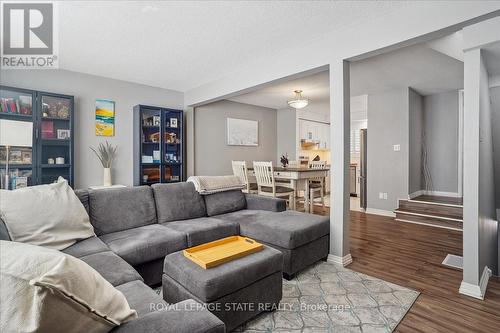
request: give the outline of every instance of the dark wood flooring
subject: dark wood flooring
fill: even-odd
[[[458,198],[441,196],[421,195],[412,199],[412,200],[421,201],[431,202],[447,204],[459,205],[463,205],[463,200],[462,198]]]
[[[424,333],[443,332],[500,332],[500,278],[494,276],[490,280],[486,296],[484,301],[479,300],[459,294],[458,290],[462,279],[462,271],[440,265],[447,253],[462,255],[462,232],[412,224],[395,222],[392,218],[351,211],[350,243],[353,262],[348,268],[418,291],[422,293],[394,332],[420,332]],[[320,207],[315,207],[315,212],[319,214],[328,214],[328,209],[323,213]]]

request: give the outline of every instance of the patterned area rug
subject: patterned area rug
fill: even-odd
[[[262,314],[238,328],[234,332],[250,332],[254,333],[271,332],[308,333],[359,332],[369,333],[376,332],[392,332],[405,315],[420,294],[415,291],[360,273],[348,269],[341,266],[325,262],[320,262],[300,273],[291,281],[283,280],[283,298],[279,307],[276,311]]]

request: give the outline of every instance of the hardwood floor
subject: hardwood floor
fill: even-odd
[[[462,279],[462,271],[440,265],[447,253],[462,255],[462,232],[405,223],[395,222],[392,218],[351,211],[350,243],[353,262],[348,268],[421,292],[420,296],[394,332],[500,332],[500,280],[497,276],[490,279],[486,296],[484,301],[458,294],[458,290]],[[328,214],[328,209],[323,213],[317,206],[314,211],[319,214]]]
[[[420,201],[426,201],[431,202],[448,204],[461,205],[463,204],[463,200],[462,198],[458,198],[441,196],[421,195],[420,196],[413,198],[413,200]]]

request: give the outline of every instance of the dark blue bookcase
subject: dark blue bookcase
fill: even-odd
[[[9,166],[11,178],[21,180],[27,179],[27,186],[52,183],[61,176],[68,180],[72,187],[74,183],[74,97],[72,96],[12,87],[0,86],[0,119],[29,122],[33,123],[33,144],[31,148],[21,147],[10,147],[10,155],[15,159],[10,158]],[[5,159],[6,148],[0,145],[0,173],[3,182],[5,171]],[[13,182],[9,188],[16,188],[20,183]],[[64,159],[64,163],[57,163],[59,159]],[[19,160],[19,150],[22,154]]]
[[[170,183],[179,182],[184,180],[184,124],[183,111],[155,106],[139,105],[134,107],[134,185],[150,185],[156,183]]]

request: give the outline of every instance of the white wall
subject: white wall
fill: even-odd
[[[224,100],[195,108],[194,135],[194,147],[195,151],[194,170],[195,175],[225,175],[232,174],[231,160],[247,160],[247,165],[251,165],[253,161],[275,161],[277,154],[277,111],[274,109]],[[255,147],[249,146],[227,146],[226,141],[226,121],[228,117],[259,121],[259,145]]]
[[[392,211],[398,206],[398,199],[407,198],[408,194],[409,133],[408,88],[401,88],[368,96],[368,114],[367,173],[367,207],[373,209]],[[379,192],[387,193],[387,199],[379,199]],[[393,146],[400,144],[400,151],[394,151]]]
[[[493,141],[492,130],[492,117],[488,78],[488,73],[484,61],[481,56],[480,79],[480,112],[479,123],[480,127],[479,138],[479,237],[479,263],[478,272],[480,275],[485,267],[489,267],[498,276],[497,263],[497,221],[495,201],[495,182]]]
[[[497,272],[498,252],[497,228],[494,185],[495,181],[493,149],[492,123],[488,79],[488,74],[481,53],[481,48],[465,51],[464,72],[464,125],[464,206],[463,239],[463,280],[459,292],[478,298],[483,298],[489,276],[488,269]],[[469,36],[464,32],[464,41]]]
[[[117,184],[133,185],[133,106],[138,104],[155,105],[178,109],[183,109],[183,93],[175,91],[151,87],[143,85],[63,70],[1,70],[0,84],[10,86],[71,95],[75,96],[75,152],[74,156],[75,180],[75,188],[85,188],[91,185],[102,185],[103,173],[102,168],[97,158],[88,147],[96,147],[99,143],[107,140],[111,143],[118,146],[118,154],[113,169],[113,182]],[[95,135],[95,99],[106,99],[115,101],[115,137],[99,137]]]

